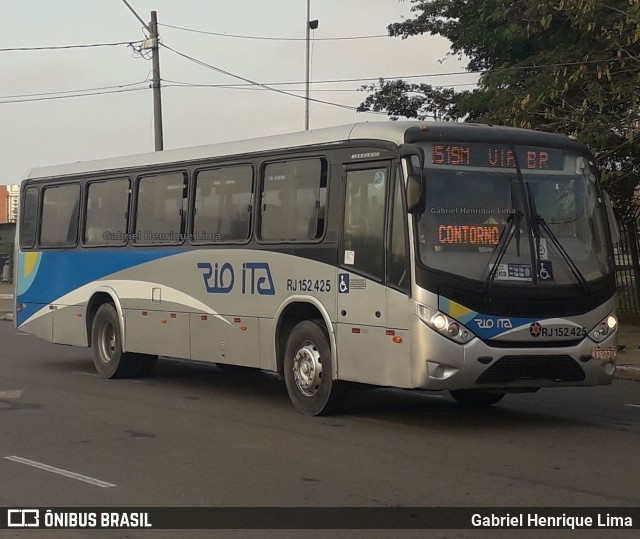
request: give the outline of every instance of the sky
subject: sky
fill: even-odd
[[[0,0],[0,184],[17,184],[35,167],[142,153],[153,151],[153,96],[149,85],[152,69],[151,60],[143,58],[127,45],[53,50],[8,51],[4,49],[139,42],[145,38],[142,25],[121,0]],[[157,12],[161,43],[185,55],[248,80],[265,84],[287,83],[273,86],[304,98],[306,63],[305,37],[307,0],[128,0],[144,21],[149,21],[152,9]],[[427,35],[405,39],[385,37],[366,38],[361,36],[387,36],[386,26],[410,16],[410,2],[399,0],[311,0],[311,18],[319,21],[318,29],[311,33],[311,98],[355,108],[368,94],[356,90],[378,79],[426,75],[410,81],[469,88],[478,78],[472,74],[446,75],[463,72],[466,62],[451,53],[446,39]],[[305,99],[269,91],[194,62],[162,46],[160,53],[164,139],[165,150],[304,130],[305,121]],[[347,108],[310,102],[310,125],[311,129],[365,121],[388,121],[385,115],[356,112]],[[55,97],[71,95],[78,90],[89,90],[97,95],[59,99]]]

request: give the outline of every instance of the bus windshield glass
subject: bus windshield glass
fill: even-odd
[[[425,145],[426,162],[425,166],[427,207],[418,222],[419,255],[421,262],[429,268],[484,282],[517,285],[536,283],[544,286],[586,284],[611,273],[604,205],[598,195],[595,172],[588,157],[555,148],[526,147],[487,143],[432,143]]]

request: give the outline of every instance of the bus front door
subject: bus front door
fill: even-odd
[[[338,355],[337,366],[339,379],[374,384],[384,384],[387,377],[385,362],[380,349],[385,344],[386,308],[385,277],[385,219],[390,180],[391,162],[385,161],[345,167],[344,217],[337,282],[338,309],[337,342]]]

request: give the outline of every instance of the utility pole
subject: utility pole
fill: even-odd
[[[317,20],[310,21],[310,0],[307,0],[306,34],[306,94],[305,103],[305,130],[309,130],[309,110],[310,88],[310,31],[318,28],[319,21]]]
[[[151,21],[149,25],[140,17],[127,0],[122,0],[124,3],[149,33],[149,39],[144,42],[144,48],[152,50],[152,82],[154,106],[154,133],[155,151],[163,151],[163,137],[162,114],[160,79],[159,50],[159,39],[158,32],[157,15],[156,11],[151,11]]]
[[[163,151],[163,136],[162,113],[160,78],[159,45],[158,27],[157,20],[157,15],[156,11],[151,11],[151,22],[149,27],[152,52],[152,67],[153,71],[152,75],[154,114],[154,129],[155,151]]]

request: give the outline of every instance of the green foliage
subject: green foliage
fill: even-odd
[[[439,89],[427,84],[411,84],[401,80],[387,81],[380,79],[378,85],[363,86],[360,90],[372,92],[358,108],[358,111],[363,112],[369,110],[378,111],[387,111],[393,121],[400,117],[417,118],[421,120],[429,118],[440,121],[454,121],[464,117],[465,113],[459,109],[456,98],[456,92],[452,89]]]
[[[413,17],[388,26],[389,35],[404,38],[424,34],[440,35],[450,39],[453,52],[468,59],[468,71],[482,71],[478,90],[458,92],[422,84],[380,80],[379,84],[362,88],[370,94],[360,106],[360,110],[385,110],[391,116],[454,121],[463,119],[574,134],[592,148],[605,172],[604,178],[620,210],[630,206],[633,192],[640,182],[640,0],[541,0],[530,2],[511,0],[411,0]]]

